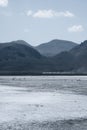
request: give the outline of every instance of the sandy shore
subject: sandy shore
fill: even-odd
[[[33,88],[33,82],[31,88],[31,84],[30,85],[30,90],[28,86],[27,88],[26,86],[26,82],[26,78],[19,80],[15,78],[15,80],[14,84],[17,84],[12,86],[11,86],[13,82],[11,81],[13,80],[11,77],[10,81],[8,78],[8,82],[6,85],[6,79],[3,79],[0,83],[1,83],[0,88],[0,130],[87,130],[87,105],[87,96],[85,95],[78,94],[74,93],[71,91],[67,91],[61,90],[60,92],[60,89],[56,91],[45,91],[48,89],[44,89],[44,91],[41,91],[41,88],[38,92],[37,90],[37,86],[35,89],[35,85]],[[25,81],[25,86],[20,86],[20,85],[23,79],[23,84]],[[28,83],[31,83],[30,80],[30,78],[27,82]],[[49,81],[48,86],[50,82],[51,84],[51,81]],[[63,81],[61,80],[60,82],[62,83]],[[45,86],[45,81],[43,83]],[[35,90],[36,88],[36,92]]]

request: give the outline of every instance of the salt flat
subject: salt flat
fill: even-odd
[[[0,77],[0,123],[1,129],[15,129],[14,127],[15,126],[8,128],[6,127],[15,123],[19,125],[21,123],[23,126],[23,123],[28,123],[28,124],[36,122],[42,123],[47,122],[66,121],[73,120],[82,120],[80,119],[86,120],[87,118],[87,98],[86,94],[82,93],[81,95],[81,86],[83,82],[83,90],[85,89],[86,92],[86,86],[84,87],[87,81],[87,77],[61,77],[63,78],[59,77],[55,76],[57,77]],[[61,90],[59,85],[63,85]],[[40,125],[38,128],[36,127],[33,129],[39,129]],[[71,83],[72,87],[68,87]],[[73,85],[76,89],[76,92],[74,88],[73,90]],[[19,129],[17,125],[16,129]],[[28,130],[29,127],[24,130]],[[10,124],[6,126],[5,127],[6,124]],[[43,127],[41,129],[45,127],[43,125]],[[80,86],[79,88],[77,87]]]

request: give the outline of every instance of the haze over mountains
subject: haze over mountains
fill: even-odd
[[[36,45],[36,50],[40,52],[42,55],[47,56],[53,56],[63,51],[68,51],[77,45],[76,43],[70,41],[62,40],[54,39],[56,40],[49,41],[51,42],[41,44],[37,46]]]
[[[38,74],[39,73],[48,72],[71,73],[83,73],[81,74],[87,73],[87,41],[84,41],[84,42],[80,44],[76,44],[72,42],[68,43],[70,42],[64,41],[64,43],[62,43],[63,40],[60,41],[63,47],[63,48],[64,51],[60,52],[60,54],[58,49],[58,53],[56,49],[55,53],[57,53],[56,55],[54,55],[54,48],[53,51],[49,58],[49,55],[48,57],[44,56],[46,54],[45,52],[43,56],[39,51],[38,53],[37,49],[29,44],[22,40],[17,40],[19,41],[14,41],[6,43],[1,43],[0,46],[0,74],[30,74],[34,73]],[[51,43],[52,46],[52,43],[55,45],[58,44],[58,43],[53,43],[56,42],[57,42],[57,40],[53,40]],[[48,50],[53,46],[49,47],[48,44],[47,42]],[[68,48],[67,51],[65,50],[64,49]],[[58,48],[58,45],[57,46],[54,47],[57,48]],[[69,45],[69,47],[66,46]],[[60,42],[59,45],[60,47]],[[42,46],[44,45],[39,45]],[[46,44],[45,45],[46,47]],[[51,50],[52,52],[52,49]]]

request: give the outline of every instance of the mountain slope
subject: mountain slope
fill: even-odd
[[[87,40],[83,42],[78,46],[77,46],[70,51],[70,53],[74,55],[75,59],[75,68],[79,71],[83,72],[87,72]]]
[[[69,71],[70,72],[83,73],[87,73],[87,41],[84,41],[84,42],[79,45],[78,45],[69,51],[65,52],[61,52],[61,53],[57,55],[52,58],[52,61],[54,61],[54,65],[56,69],[56,71],[62,72],[66,71],[65,72]]]
[[[26,71],[30,70],[29,71],[32,69],[33,71],[33,67],[36,68],[33,66],[38,66],[39,60],[42,60],[43,56],[32,47],[28,44],[24,42],[24,44],[18,41],[14,41],[12,42],[0,44],[0,71],[21,71],[28,70]]]
[[[74,55],[69,52],[65,51],[66,52],[60,52],[62,53],[55,55],[57,56],[52,57],[52,62],[53,62],[57,72],[66,72],[64,71],[68,72],[66,71],[72,71],[74,68],[74,63],[75,57],[73,56]]]
[[[28,73],[26,74],[35,73],[50,72],[66,72],[73,73],[71,72],[78,73],[87,73],[87,41],[85,41],[79,45],[76,46],[72,49],[71,50],[62,52],[52,57],[46,57],[42,55],[30,45],[27,43],[23,41],[14,41],[12,42],[0,44],[0,74],[21,74]]]
[[[42,55],[47,56],[53,56],[60,53],[64,51],[68,51],[77,45],[76,43],[70,41],[60,40],[53,40],[47,43],[40,44],[39,46],[36,46],[36,50],[40,52]]]

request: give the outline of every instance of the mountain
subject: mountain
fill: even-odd
[[[0,45],[0,69],[1,73],[3,71],[25,71],[25,70],[29,71],[34,70],[32,69],[36,67],[34,66],[37,66],[36,69],[38,66],[39,62],[43,60],[41,59],[44,59],[42,55],[38,52],[31,46],[27,43],[23,41],[12,41],[14,42],[2,43]]]
[[[65,51],[66,52],[60,52],[62,53],[55,55],[57,56],[52,57],[53,66],[55,66],[56,72],[62,72],[73,71],[74,67],[74,63],[75,57],[73,56],[74,55],[69,52]]]
[[[87,75],[87,41],[85,41],[68,51],[64,51],[54,56],[50,57],[46,57],[42,55],[33,47],[24,41],[20,40],[16,41],[14,41],[6,43],[1,43],[0,46],[0,74],[21,74],[35,74],[44,73],[42,72],[51,73],[49,72],[55,73],[57,72],[61,74],[62,73],[75,73],[73,74],[80,73],[86,73]]]
[[[36,46],[36,50],[40,52],[42,55],[47,56],[53,56],[60,53],[64,51],[68,51],[77,45],[76,43],[70,41],[60,40],[54,39],[56,40],[53,40],[47,43],[39,44],[41,45]]]
[[[81,71],[79,72],[84,72],[85,73],[86,72],[87,74],[87,40],[86,40],[83,42],[78,46],[77,46],[70,51],[71,55],[72,53],[75,58],[75,62],[74,60],[75,64],[75,68],[78,72]]]
[[[52,58],[52,60],[54,63],[54,65],[56,69],[56,71],[63,72],[68,72],[83,73],[87,73],[87,41],[82,42],[80,45],[78,45],[69,51],[65,52],[60,52],[62,53],[58,54]]]

